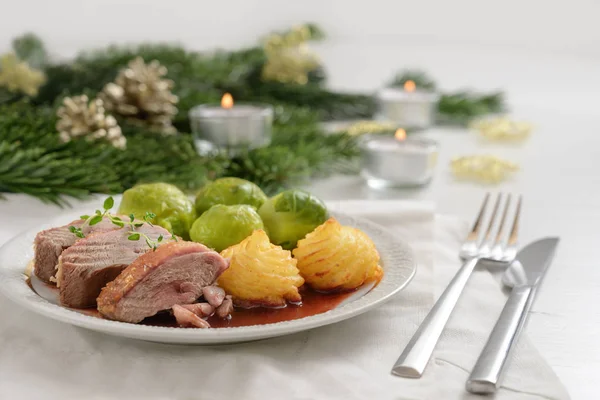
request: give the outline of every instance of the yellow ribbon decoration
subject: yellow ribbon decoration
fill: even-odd
[[[532,124],[522,121],[516,121],[512,120],[507,117],[498,117],[494,118],[488,118],[475,121],[471,124],[471,128],[476,130],[483,137],[490,140],[501,141],[520,141],[526,139],[530,134],[533,128]]]
[[[282,34],[273,34],[268,37],[265,42],[264,49],[267,59],[262,71],[262,79],[269,81],[276,81],[282,83],[293,83],[302,85],[308,83],[308,73],[320,65],[319,59],[308,47],[306,42],[312,39],[312,36],[309,27],[305,25],[293,27],[289,32]]]
[[[347,133],[352,136],[358,136],[371,133],[391,132],[395,131],[398,127],[394,124],[389,122],[384,122],[368,120],[358,121],[354,123],[347,128]]]
[[[465,156],[456,158],[451,161],[451,168],[456,178],[490,184],[496,184],[508,178],[513,173],[519,170],[519,166],[514,163],[497,157],[492,155],[475,155],[473,156]]]

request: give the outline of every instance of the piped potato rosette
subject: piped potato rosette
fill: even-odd
[[[357,288],[367,281],[379,281],[383,275],[383,270],[379,264],[380,258],[374,243],[365,233],[353,227],[343,226],[334,218],[330,218],[299,242],[297,248],[293,250],[293,254],[297,261],[297,266],[306,283],[316,290],[325,292],[336,291],[349,291]]]
[[[301,296],[298,289],[305,281],[300,275],[296,263],[290,252],[270,243],[268,236],[263,230],[256,230],[241,242],[222,251],[221,256],[230,259],[230,266],[219,278],[218,283],[228,294],[232,295],[235,304],[242,307],[264,306],[269,307],[280,307],[285,306],[287,302],[301,302]]]

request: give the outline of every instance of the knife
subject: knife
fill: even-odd
[[[512,352],[525,325],[529,311],[533,303],[537,290],[543,277],[553,258],[557,246],[559,242],[559,238],[552,237],[539,240],[528,245],[518,252],[516,259],[509,267],[503,276],[503,282],[506,286],[513,287],[512,291],[491,334],[470,375],[466,384],[467,391],[477,394],[486,394],[495,393],[505,371]]]

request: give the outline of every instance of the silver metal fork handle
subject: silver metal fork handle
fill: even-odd
[[[513,289],[505,306],[485,346],[476,363],[466,384],[466,388],[469,392],[477,394],[486,394],[495,393],[504,373],[507,363],[526,322],[528,313],[535,296],[535,291],[529,286],[522,286]]]
[[[426,317],[400,356],[392,369],[392,373],[399,376],[410,378],[420,378],[424,371],[442,332],[466,285],[470,276],[480,259],[478,258],[473,258],[466,261],[459,270]]]

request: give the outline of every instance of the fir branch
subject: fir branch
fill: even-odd
[[[505,110],[504,100],[502,92],[495,92],[487,94],[478,94],[468,91],[460,91],[455,93],[446,93],[441,95],[437,106],[438,122],[462,125],[468,124],[472,119],[483,115],[501,112]],[[388,84],[389,87],[403,87],[406,82],[410,80],[414,82],[417,88],[433,91],[436,89],[436,82],[424,72],[417,70],[405,70],[398,73]]]
[[[249,180],[257,184],[264,191],[269,195],[273,195],[280,190],[297,184],[302,182],[310,176],[309,165],[307,159],[294,153],[294,151],[288,147],[284,146],[272,146],[268,147],[251,150],[232,158],[224,176],[233,176]]]
[[[274,82],[255,82],[249,97],[256,100],[271,103],[293,106],[308,107],[318,114],[319,119],[327,121],[330,120],[359,119],[372,118],[375,114],[377,110],[377,103],[373,97],[366,95],[338,93],[327,91],[317,84],[297,85]]]
[[[81,198],[93,193],[118,193],[140,182],[168,181],[188,190],[196,189],[221,170],[218,165],[197,156],[190,135],[165,137],[133,128],[127,129],[130,144],[124,152],[105,143],[80,140],[62,143],[54,129],[55,117],[44,107],[35,108],[24,102],[7,106],[0,107],[0,191],[28,193],[39,197],[43,200],[60,204],[66,204],[59,195],[68,195]]]
[[[263,81],[260,75],[267,58],[261,45],[235,51],[203,53],[190,51],[176,45],[160,45],[115,46],[79,55],[73,62],[45,65],[47,83],[41,88],[37,97],[27,102],[12,96],[0,97],[0,199],[3,192],[27,193],[43,200],[63,205],[67,203],[64,196],[84,197],[92,193],[118,193],[140,182],[166,181],[191,192],[200,187],[208,180],[223,176],[238,176],[255,182],[269,193],[302,182],[312,176],[341,171],[355,172],[358,149],[356,139],[345,133],[325,135],[320,127],[320,121],[335,119],[370,119],[376,113],[376,101],[372,96],[331,92],[323,87],[324,72],[321,68],[311,72],[307,85],[294,85]],[[56,132],[56,106],[66,94],[73,95],[86,94],[92,98],[109,82],[113,80],[120,69],[138,55],[148,61],[156,59],[169,70],[167,77],[175,82],[174,92],[179,98],[179,112],[173,123],[181,133],[189,130],[188,111],[197,104],[218,102],[225,91],[232,93],[236,100],[274,104],[275,114],[272,145],[263,148],[247,151],[230,158],[225,155],[199,156],[195,150],[192,136],[184,133],[166,137],[149,132],[124,120],[119,121],[128,144],[125,150],[116,149],[105,143],[80,140],[62,144]],[[463,123],[482,114],[501,111],[504,107],[501,93],[480,96],[467,92],[442,95],[437,111],[444,122]],[[43,44],[37,37],[28,35],[15,42],[15,48],[24,55],[44,54]],[[408,71],[396,77],[397,85],[411,79],[421,88],[434,89],[435,83],[420,71]],[[318,37],[318,27],[309,25],[312,37]]]
[[[37,104],[55,104],[61,96],[85,93],[92,97],[107,83],[112,81],[120,69],[136,56],[140,56],[147,61],[156,59],[168,69],[167,77],[176,83],[174,92],[180,99],[178,104],[179,112],[173,124],[181,131],[189,130],[188,111],[197,104],[218,102],[224,92],[229,92],[240,101],[299,106],[306,106],[319,113],[320,118],[327,119],[370,118],[375,112],[376,104],[371,96],[335,93],[324,89],[321,84],[324,80],[323,69],[314,70],[309,77],[310,84],[304,85],[290,85],[273,82],[262,82],[261,71],[266,59],[263,49],[258,46],[231,52],[204,53],[189,51],[175,45],[151,45],[147,44],[133,47],[113,46],[96,51],[84,53],[77,57],[74,62],[47,66],[45,70],[48,79],[46,84],[40,88],[39,95],[33,100]]]
[[[113,193],[119,192],[122,188],[118,181],[118,176],[108,165],[100,165],[81,158],[72,158],[69,152],[60,151],[50,152],[46,149],[41,147],[25,148],[17,142],[11,143],[0,141],[0,192],[25,193],[39,198],[43,201],[68,206],[68,202],[61,196],[65,195],[81,199],[94,192]]]
[[[438,118],[440,123],[448,123],[462,125],[466,125],[474,118],[489,114],[504,112],[506,108],[504,100],[504,96],[502,92],[498,92],[487,94],[477,94],[466,91],[449,94],[443,94],[440,98],[438,105]]]
[[[138,183],[162,181],[172,183],[189,192],[196,190],[209,180],[224,176],[238,176],[255,182],[269,193],[304,181],[311,176],[330,173],[339,162],[353,160],[358,153],[355,139],[344,134],[324,135],[318,123],[318,113],[306,107],[275,107],[275,120],[272,146],[246,152],[231,159],[222,154],[205,157],[197,156],[191,135],[163,136],[148,132],[142,128],[125,124],[122,130],[129,140],[126,150],[118,150],[103,142],[90,142],[85,139],[62,143],[54,129],[56,120],[52,107],[34,106],[26,101],[9,105],[0,106],[0,192],[26,193],[60,205],[68,204],[63,195],[83,198],[92,193],[118,193]]]

